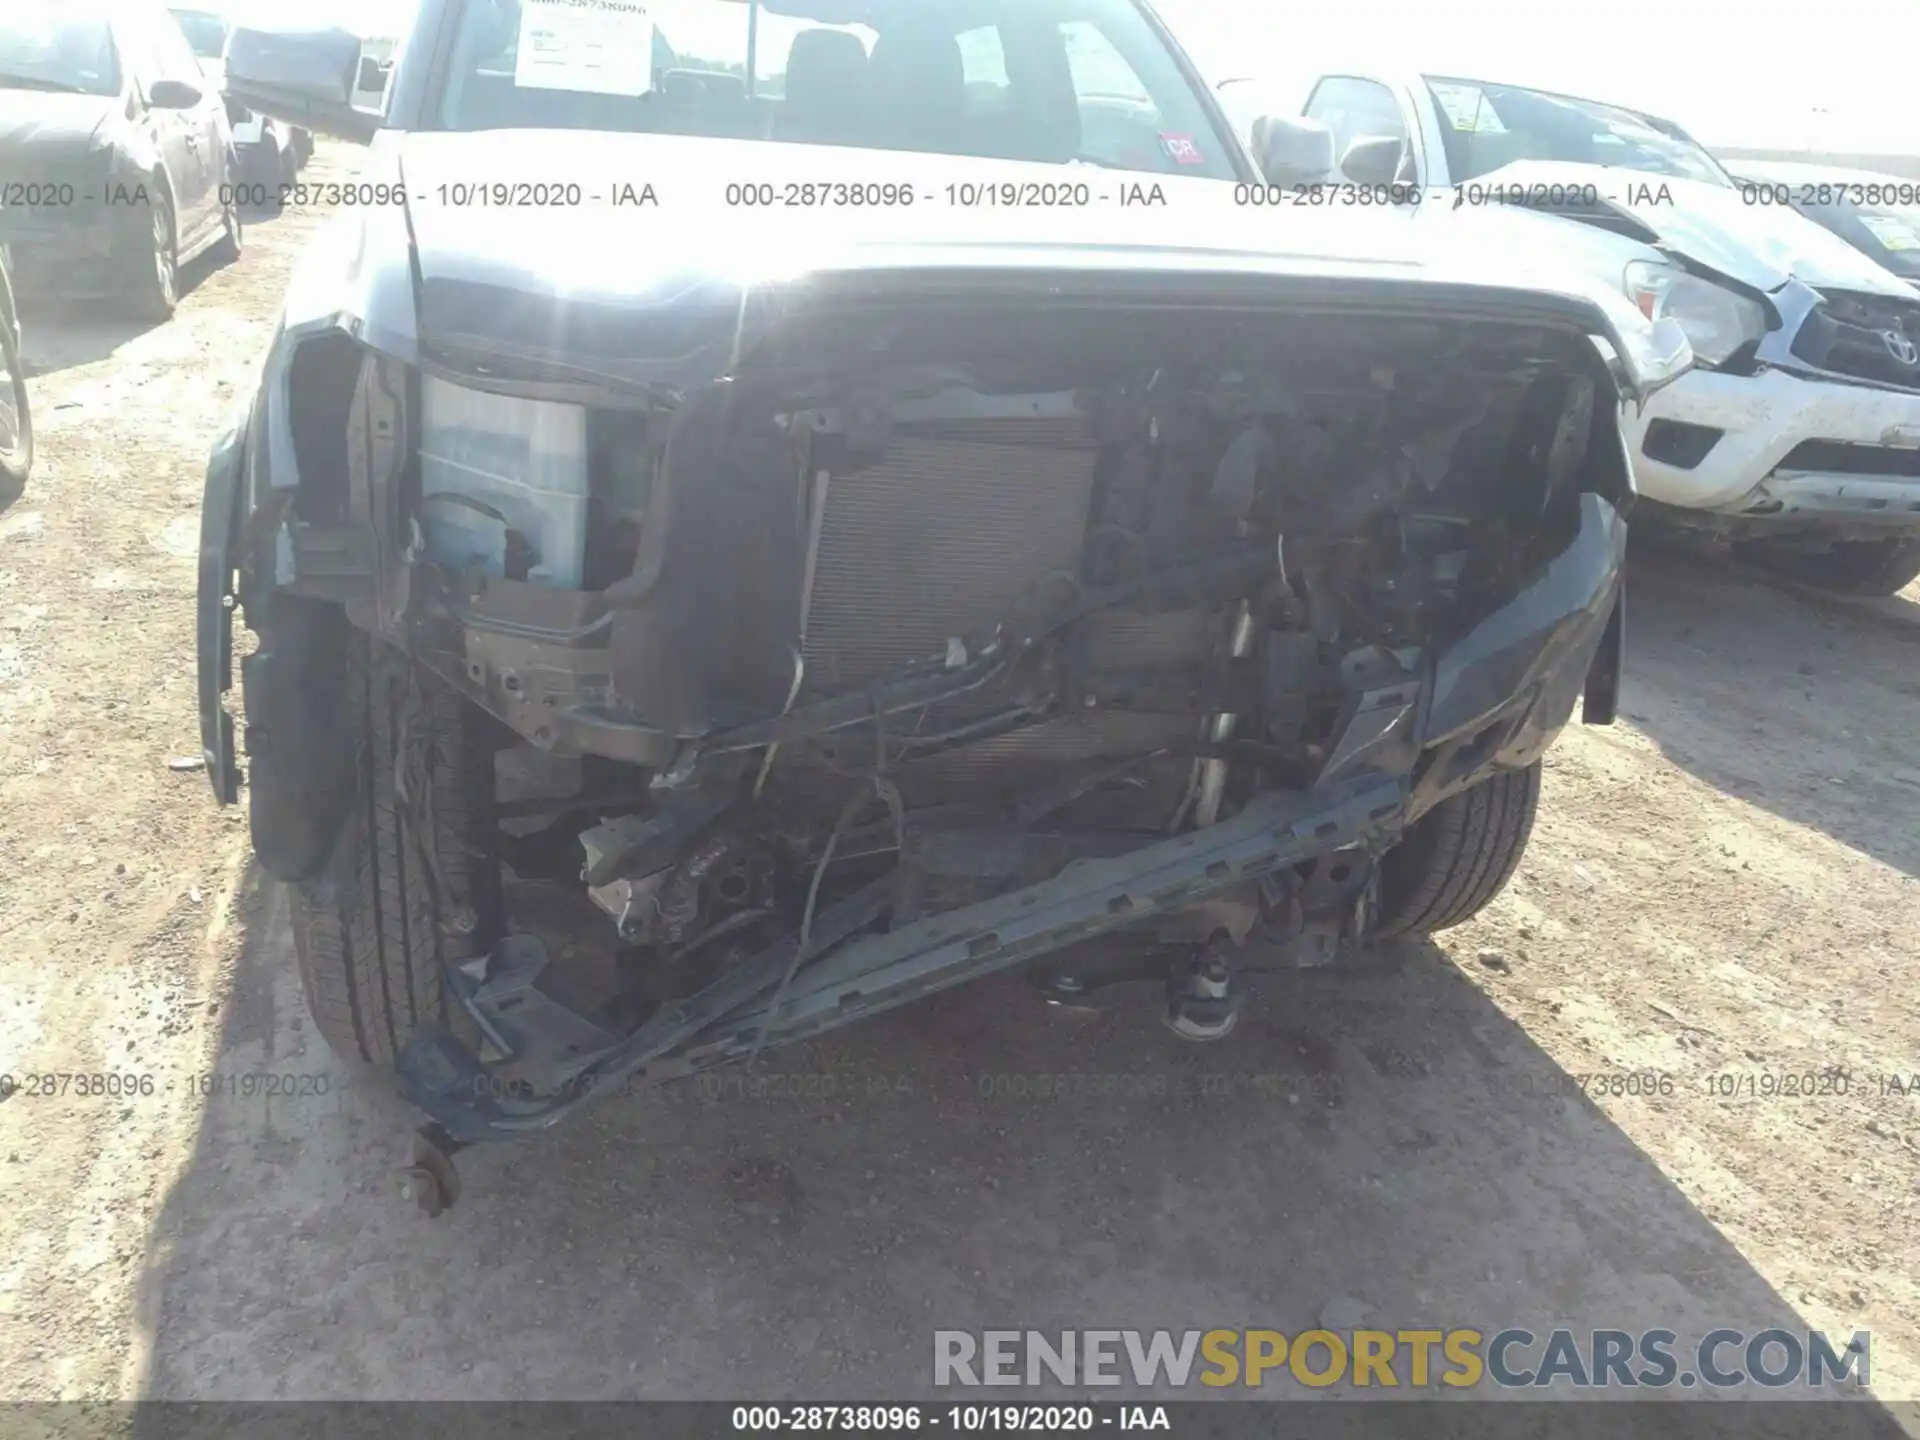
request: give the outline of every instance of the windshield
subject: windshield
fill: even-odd
[[[0,8],[0,88],[35,89],[113,96],[121,89],[119,69],[108,25],[98,15],[76,14],[74,5],[43,0],[7,0]]]
[[[1865,251],[1885,268],[1905,278],[1920,278],[1920,206],[1872,202],[1878,193],[1914,193],[1914,182],[1866,182],[1834,185],[1833,204],[1809,207],[1809,214]]]
[[[222,57],[226,40],[226,26],[218,15],[202,11],[174,10],[172,14],[178,22],[196,56],[205,59],[218,60]]]
[[[1731,177],[1697,142],[1673,124],[1621,108],[1530,89],[1431,76],[1426,83],[1435,101],[1450,173],[1456,181],[1478,178],[1521,159],[1617,167],[1731,187]]]
[[[1902,227],[1901,238],[1904,242],[1898,248],[1920,250],[1920,207],[1880,206],[1867,205],[1859,207],[1863,218],[1881,220]]]
[[[443,129],[564,128],[728,137],[1059,163],[1078,161],[1126,170],[1237,178],[1208,104],[1134,0],[774,0],[781,13],[735,0],[467,0],[461,11],[446,82],[433,108]]]

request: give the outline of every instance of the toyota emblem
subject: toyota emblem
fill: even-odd
[[[1901,364],[1907,366],[1920,365],[1920,347],[1900,329],[1889,329],[1881,333],[1882,340],[1892,357]]]

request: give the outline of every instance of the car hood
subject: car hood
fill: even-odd
[[[1812,287],[1906,296],[1911,288],[1846,242],[1787,207],[1749,203],[1741,190],[1661,175],[1602,166],[1522,161],[1489,173],[1476,183],[1492,187],[1594,187],[1603,205],[1643,225],[1651,243],[1759,291],[1772,292],[1795,278]]]
[[[423,349],[513,359],[538,356],[635,379],[722,374],[756,329],[807,303],[939,302],[1013,290],[1040,299],[1204,304],[1224,309],[1273,297],[1333,304],[1411,305],[1572,321],[1608,340],[1642,379],[1672,368],[1625,297],[1536,249],[1526,258],[1358,208],[1253,207],[1231,182],[1101,169],[740,141],[580,132],[383,133],[363,180],[400,182],[417,287],[417,339]],[[1063,188],[1085,184],[1089,204],[1060,204]],[[911,190],[912,204],[873,204],[901,187]]]
[[[102,131],[110,127],[119,103],[116,97],[68,94],[15,88],[0,88],[0,174],[37,174],[85,157]]]

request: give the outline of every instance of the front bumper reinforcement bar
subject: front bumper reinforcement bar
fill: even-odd
[[[888,932],[843,939],[799,971],[775,1015],[766,1006],[793,953],[790,936],[601,1051],[538,1067],[559,1081],[550,1097],[521,1097],[499,1084],[471,1051],[437,1027],[416,1032],[400,1059],[399,1074],[405,1096],[461,1144],[502,1139],[554,1125],[593,1099],[636,1082],[661,1082],[743,1059],[754,1049],[792,1043],[1107,932],[1116,931],[1335,849],[1362,844],[1397,831],[1407,798],[1406,778],[1364,772],[1306,793],[1265,793],[1228,821],[1108,859],[1078,861],[1049,881]],[[876,887],[868,887],[820,913],[815,939],[852,935],[879,915]],[[515,1057],[521,1073],[543,1057]]]

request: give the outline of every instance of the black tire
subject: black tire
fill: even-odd
[[[1413,933],[1428,934],[1461,924],[1484,908],[1508,883],[1526,847],[1538,807],[1542,768],[1538,762],[1523,769],[1497,771],[1491,778],[1442,802],[1420,818],[1381,863],[1381,914],[1377,934],[1383,937]]]
[[[224,266],[238,262],[242,256],[244,245],[243,233],[244,229],[237,195],[231,185],[223,186],[228,198],[222,209],[223,234],[210,251],[216,263]],[[234,173],[235,167],[229,167],[229,174]]]
[[[396,649],[355,629],[348,640],[345,682],[348,710],[357,728],[356,795],[328,868],[320,878],[290,887],[297,963],[310,1015],[336,1055],[390,1071],[416,1028],[433,1022],[470,1038],[470,1023],[450,992],[446,977],[452,967],[489,949],[500,930],[501,900],[494,825],[491,759],[479,711]],[[396,768],[407,776],[412,803],[403,806],[396,790]]]
[[[263,209],[276,215],[284,209],[285,186],[287,182],[285,157],[277,141],[269,139],[247,150],[248,162],[244,167],[255,193],[263,197]]]
[[[179,296],[179,276],[177,230],[172,207],[157,178],[150,181],[154,189],[146,208],[132,210],[135,220],[126,237],[127,253],[125,259],[128,307],[137,318],[154,323],[166,322],[176,312]]]
[[[1828,548],[1797,548],[1763,541],[1735,544],[1734,551],[1739,558],[1781,575],[1840,594],[1881,597],[1895,595],[1920,576],[1920,538],[1893,538],[1885,540],[1835,542]]]
[[[13,502],[23,490],[32,466],[34,444],[24,365],[4,317],[0,317],[0,386],[5,386],[13,417],[13,425],[0,429],[0,507]],[[14,431],[10,442],[6,430]]]

